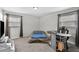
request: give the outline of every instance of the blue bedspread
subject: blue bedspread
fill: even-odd
[[[43,38],[47,38],[47,35],[43,33],[34,33],[33,35],[32,33],[32,38],[35,39]]]

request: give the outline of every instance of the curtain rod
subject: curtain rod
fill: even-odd
[[[79,11],[79,10],[74,10],[76,11],[73,11],[65,13],[57,14],[60,15],[67,14]]]
[[[23,16],[12,14],[7,13],[5,14],[12,15],[21,17]]]

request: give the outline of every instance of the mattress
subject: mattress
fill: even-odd
[[[35,32],[37,33],[33,33],[32,36],[33,39],[45,38],[49,37],[43,32]]]
[[[32,38],[46,38],[48,37],[44,34],[34,34],[33,33]]]

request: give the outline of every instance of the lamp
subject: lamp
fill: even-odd
[[[39,8],[37,7],[33,7],[34,10],[37,10]]]

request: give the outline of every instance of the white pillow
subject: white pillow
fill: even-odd
[[[7,42],[9,39],[9,37],[7,36],[4,37],[5,42]]]

